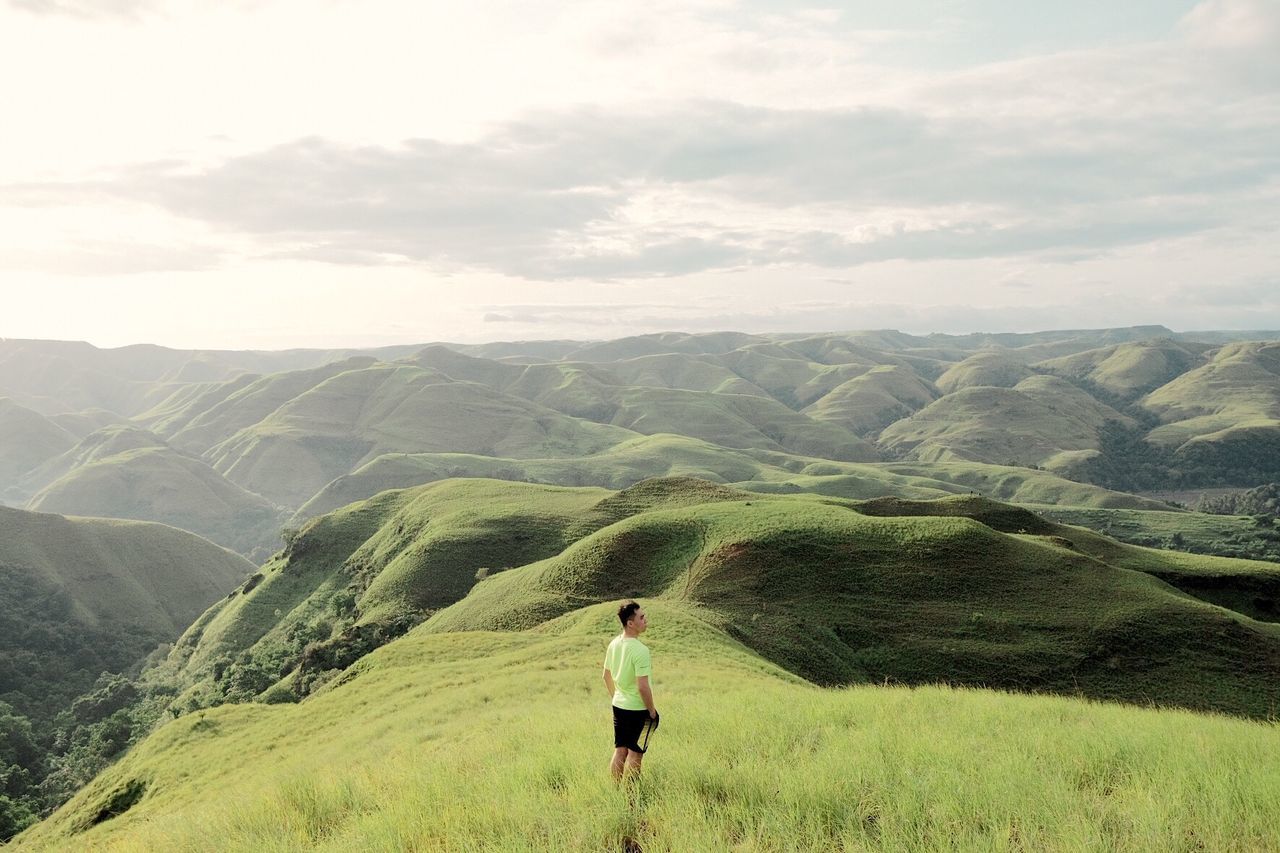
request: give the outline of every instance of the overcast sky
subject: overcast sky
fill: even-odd
[[[0,336],[84,339],[105,347],[145,341],[180,347],[283,347],[542,338],[598,338],[661,330],[815,331],[889,327],[912,331],[1026,330],[1159,323],[1178,329],[1280,329],[1280,0],[1076,0],[1072,3],[966,0],[889,4],[867,0],[820,6],[753,0],[432,3],[356,0],[0,0]]]

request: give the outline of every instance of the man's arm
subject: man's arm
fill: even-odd
[[[606,666],[603,670],[603,681],[611,698],[614,695],[616,688],[610,671]]]
[[[657,715],[648,676],[644,676],[637,676],[636,682],[638,691],[645,704],[651,718]]]

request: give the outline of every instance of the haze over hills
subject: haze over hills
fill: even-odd
[[[942,682],[1267,717],[1280,671],[1280,574],[1273,564],[1135,547],[1033,514],[1027,507],[1138,542],[1236,555],[1271,556],[1270,527],[1243,517],[1212,523],[1131,490],[1261,484],[1273,475],[1272,445],[1280,441],[1275,342],[1194,338],[1146,328],[1027,335],[916,336],[893,332],[806,335],[668,334],[609,340],[400,347],[368,352],[190,353],[147,347],[110,351],[44,342],[1,342],[0,385],[14,397],[0,402],[0,494],[32,510],[166,522],[253,557],[217,595],[179,572],[171,595],[202,603],[164,626],[177,643],[138,674],[123,658],[96,682],[78,669],[56,688],[73,745],[37,768],[50,779],[41,800],[26,787],[21,804],[54,804],[160,721],[233,703],[313,703],[353,677],[376,649],[460,632],[467,637],[556,633],[598,604],[633,594],[669,608],[681,631],[707,631],[782,679],[826,685]],[[73,838],[137,793],[128,781],[103,803],[91,796],[49,824]],[[73,627],[76,596],[96,596],[90,575],[50,621]],[[137,587],[138,607],[163,610],[160,591]],[[154,647],[157,634],[110,624],[112,630]]]
[[[293,513],[304,518],[380,491],[435,480],[450,471],[569,485],[624,486],[648,476],[690,473],[722,482],[772,482],[811,472],[816,460],[865,463],[975,463],[1048,469],[1063,477],[1119,490],[1259,485],[1279,476],[1280,404],[1273,343],[1230,341],[1247,333],[1177,334],[1160,327],[1012,334],[918,336],[889,331],[817,335],[655,334],[601,342],[564,341],[384,348],[370,351],[186,352],[147,346],[107,350],[63,342],[0,341],[0,388],[14,396],[0,410],[11,426],[0,440],[0,491],[11,504],[172,522],[260,558],[275,545],[271,525]],[[146,431],[169,450],[106,456],[72,448],[78,438],[94,445],[102,428]]]

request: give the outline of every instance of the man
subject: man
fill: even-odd
[[[610,766],[614,781],[621,781],[626,769],[634,775],[639,773],[648,738],[659,719],[649,682],[652,671],[650,651],[638,638],[647,628],[647,617],[636,601],[630,601],[619,607],[618,616],[624,631],[609,644],[604,663],[603,681],[612,698],[615,750]],[[641,746],[639,740],[643,733],[645,746]]]

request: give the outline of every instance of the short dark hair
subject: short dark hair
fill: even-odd
[[[618,611],[618,617],[624,628],[640,607],[636,601],[632,600],[622,605]]]

